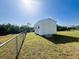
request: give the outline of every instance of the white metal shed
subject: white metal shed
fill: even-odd
[[[49,35],[56,34],[57,31],[56,26],[56,21],[50,18],[46,18],[48,19],[44,19],[37,22],[34,26],[35,33],[41,35]]]

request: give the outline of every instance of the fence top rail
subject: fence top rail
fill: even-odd
[[[21,34],[23,33],[20,33],[18,34],[14,37],[8,40],[1,44],[0,43],[0,48],[6,44],[10,41],[14,39],[17,39],[15,38]]]
[[[1,44],[0,43],[0,48],[6,44],[10,41],[14,39],[15,39],[16,36],[6,41]]]

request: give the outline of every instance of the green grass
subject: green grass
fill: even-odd
[[[79,30],[74,30],[70,31],[61,31],[56,34],[62,35],[74,37],[78,37],[79,39]]]
[[[19,59],[79,59],[79,31],[60,31],[62,32],[57,32],[57,35],[52,36],[54,37],[48,38],[37,35],[36,34],[32,32],[33,33],[28,33],[25,40],[19,56]],[[7,44],[0,48],[0,59],[14,59],[16,55],[16,47],[15,43],[16,45],[16,40],[12,40],[11,42]],[[5,40],[4,41],[0,40],[0,41],[4,42],[10,38],[15,35],[10,36],[9,38],[8,34],[7,36],[3,36],[3,37]]]
[[[16,36],[16,34],[10,34],[8,35],[0,36],[0,43],[2,43]]]
[[[15,43],[16,45],[16,40],[13,40],[3,46],[1,47],[0,48],[0,59],[14,59],[16,55],[16,47]],[[6,42],[6,41],[11,39],[15,37],[17,34],[10,34],[8,35],[0,36],[0,43],[2,43]]]
[[[18,44],[17,42],[18,49],[19,49],[22,43],[23,39],[23,34],[19,34],[18,36],[17,34],[17,38],[16,35],[13,35],[10,37],[6,36],[12,40],[10,40],[8,43],[7,43],[1,47],[0,48],[0,59],[15,59],[16,55],[16,51],[17,53],[16,48],[16,39],[17,39]],[[13,36],[16,36],[12,39],[11,39]],[[7,38],[7,40],[8,40],[8,39]]]
[[[0,48],[0,59],[15,59],[16,53],[16,40],[13,40],[8,43],[1,47]]]
[[[20,53],[19,58],[22,59],[79,59],[79,41],[78,43],[79,37],[79,31],[61,31],[63,32],[58,32],[57,35],[50,38],[46,38],[41,36],[39,36],[34,33],[28,33],[24,42],[24,44]]]

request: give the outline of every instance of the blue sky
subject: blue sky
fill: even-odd
[[[79,25],[79,0],[0,0],[0,24],[5,24],[9,23],[19,25],[27,25],[25,24],[29,23],[33,26],[35,23],[41,19],[48,18],[46,17],[51,17],[58,22],[57,23],[57,24],[62,25],[68,26],[71,25]]]

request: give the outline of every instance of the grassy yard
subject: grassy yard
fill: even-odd
[[[6,38],[4,41],[5,41],[9,39],[14,38],[7,43],[1,47],[0,48],[0,59],[15,59],[17,50],[16,49],[16,39],[18,43],[17,42],[18,49],[19,49],[22,43],[23,39],[23,34],[18,34],[20,35],[14,34],[16,35],[9,35],[3,36],[3,39]],[[17,36],[17,37],[16,38],[16,36]]]
[[[16,40],[12,40],[12,41],[8,43],[1,47],[0,48],[0,59],[10,59],[13,58],[14,59],[16,57],[14,57],[16,54],[16,48],[15,43],[16,45]],[[0,43],[6,42],[8,40],[13,38],[18,34],[10,34],[8,35],[0,36]],[[13,52],[12,53],[12,51],[13,51]],[[8,57],[9,57],[10,58],[8,58]]]
[[[62,35],[74,37],[78,37],[79,39],[79,30],[74,30],[70,31],[61,31],[56,34]]]
[[[0,36],[0,43],[2,43],[16,36],[16,34],[10,34],[8,35]]]
[[[48,38],[37,35],[36,34],[32,32],[33,33],[28,33],[25,40],[19,56],[19,59],[79,59],[79,31],[61,31],[63,32],[58,32],[57,35],[52,36],[54,37]],[[11,41],[11,42],[0,48],[0,58],[3,59],[14,59],[16,55],[16,47],[15,43],[16,45],[16,40],[15,39]],[[16,35],[10,35],[12,34],[0,37],[0,42],[4,42],[9,39],[15,36]]]
[[[21,52],[19,56],[19,59],[79,59],[79,41],[78,43],[79,39],[79,31],[67,31],[63,32],[58,32],[57,35],[54,36],[50,38],[48,38],[36,35],[35,33],[28,33],[24,42],[24,44],[22,48]]]

